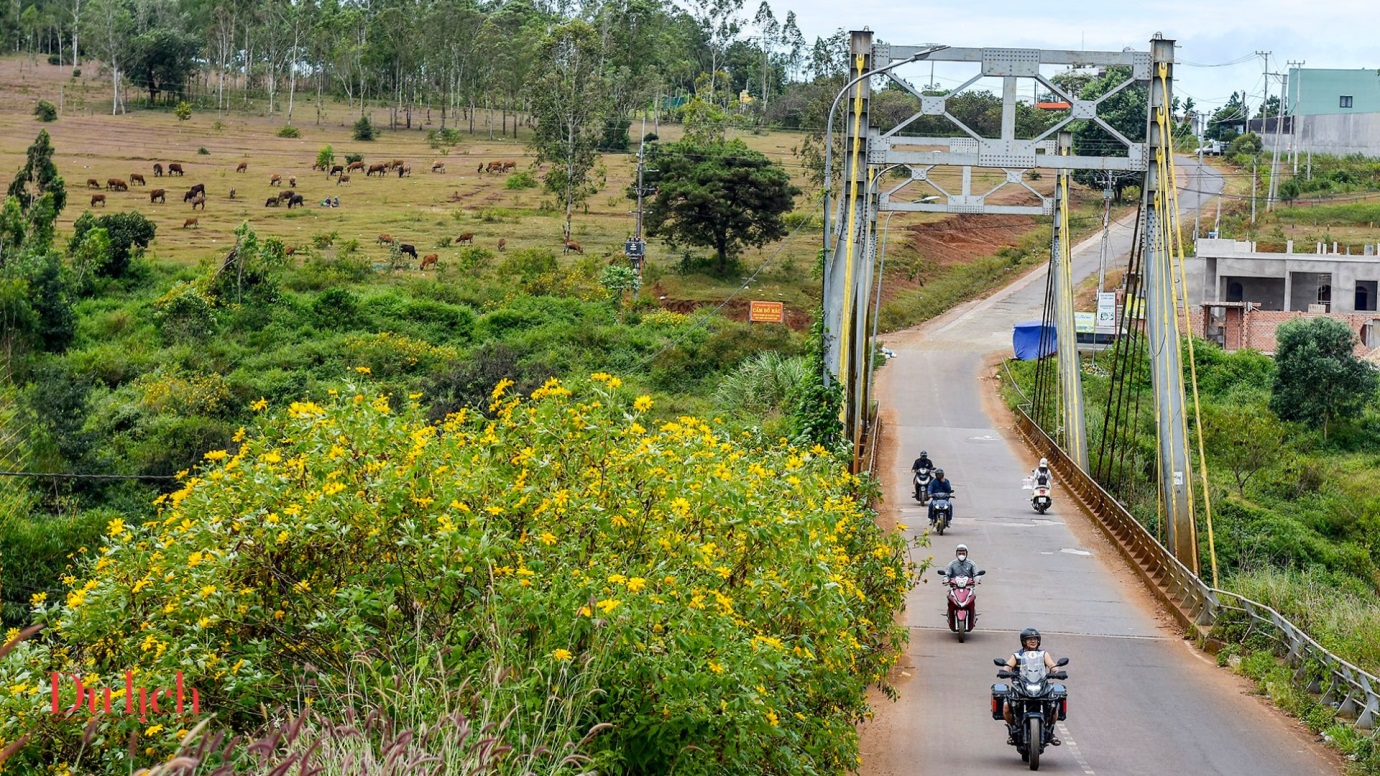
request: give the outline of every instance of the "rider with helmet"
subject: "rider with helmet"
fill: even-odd
[[[938,494],[948,497],[953,494],[953,486],[951,481],[946,478],[943,468],[934,470],[934,476],[927,488],[928,495],[932,499]],[[929,522],[933,525],[936,521],[935,507],[932,500],[929,507]],[[950,502],[950,518],[952,515],[952,502]]]
[[[1049,487],[1052,483],[1052,473],[1048,464],[1047,458],[1042,457],[1036,469],[1032,470],[1031,479],[1034,485]]]
[[[912,472],[913,472],[923,469],[934,469],[934,464],[930,459],[926,450],[922,450],[920,453],[920,457],[915,460],[912,466]]]
[[[1032,626],[1022,631],[1019,637],[1021,650],[1014,653],[1007,659],[1006,666],[1008,670],[1017,671],[1021,665],[1030,661],[1042,661],[1047,671],[1053,671],[1057,669],[1056,661],[1049,652],[1040,649],[1042,641],[1040,632]],[[1004,704],[1003,709],[1003,717],[1010,728],[1012,722],[1009,704]],[[1052,733],[1049,743],[1058,747],[1062,742]],[[1008,743],[1015,744],[1014,733]]]
[[[945,573],[950,580],[958,576],[967,577],[971,579],[977,576],[978,571],[974,563],[968,559],[968,549],[966,545],[960,543],[955,549],[955,557],[948,566]]]

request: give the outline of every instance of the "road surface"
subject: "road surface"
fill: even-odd
[[[1045,750],[1040,772],[1112,776],[1309,775],[1339,773],[1337,762],[1298,725],[1247,692],[1249,687],[1185,643],[1110,547],[1056,486],[1052,512],[1040,517],[1030,507],[1021,481],[1035,463],[1010,428],[987,414],[1002,414],[979,383],[983,359],[994,352],[1010,354],[1012,324],[1041,317],[1046,273],[1039,269],[980,302],[969,303],[921,327],[884,338],[897,355],[877,375],[885,432],[880,465],[886,497],[883,518],[909,525],[908,536],[925,528],[927,511],[911,497],[909,465],[923,447],[956,485],[955,523],[945,536],[933,537],[931,551],[940,568],[952,558],[955,545],[966,542],[978,567],[988,570],[979,589],[977,630],[961,645],[944,623],[944,590],[934,572],[911,592],[904,617],[912,639],[895,676],[902,698],[894,704],[877,695],[877,719],[862,726],[863,776],[1005,773],[1025,768],[989,709],[989,686],[996,681],[992,658],[1008,656],[1017,646],[1017,633],[1026,626],[1039,627],[1055,657],[1069,656],[1069,718],[1060,728],[1064,746]],[[1208,168],[1194,181],[1195,167],[1180,162],[1181,206],[1188,222],[1204,196],[1190,191],[1220,191],[1222,179]],[[1098,272],[1101,235],[1074,247],[1074,274],[1080,279]],[[1113,225],[1109,266],[1124,266],[1133,233],[1129,219]]]

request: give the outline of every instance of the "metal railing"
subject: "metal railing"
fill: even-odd
[[[1273,608],[1228,591],[1212,588],[1168,551],[1128,510],[1082,470],[1072,464],[1062,449],[1032,420],[1023,407],[1017,407],[1017,429],[1029,444],[1048,458],[1067,488],[1094,518],[1099,528],[1111,539],[1156,596],[1185,629],[1211,627],[1228,611],[1243,614],[1248,620],[1247,635],[1258,629],[1269,635],[1277,651],[1295,671],[1295,678],[1301,682],[1308,680],[1308,690],[1321,695],[1322,702],[1335,705],[1339,714],[1354,718],[1357,728],[1374,730],[1380,720],[1380,679],[1333,654]]]

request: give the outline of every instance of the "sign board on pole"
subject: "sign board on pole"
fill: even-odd
[[[1098,294],[1097,302],[1096,325],[1097,329],[1115,329],[1116,323],[1116,296],[1114,292],[1103,292]]]
[[[1075,324],[1075,332],[1081,334],[1085,333],[1092,334],[1095,332],[1095,314],[1088,312],[1074,312]]]
[[[784,323],[784,303],[772,301],[750,301],[749,322],[765,322]]]

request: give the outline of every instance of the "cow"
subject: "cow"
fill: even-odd
[[[494,161],[489,163],[485,169],[486,172],[491,173],[501,173],[503,169],[503,162],[499,161]]]
[[[88,178],[87,183],[87,187],[100,190],[102,186],[98,179],[92,178]]]
[[[234,188],[230,188],[228,198],[232,200],[237,199],[236,189]]]
[[[583,256],[583,250],[580,244],[575,241],[568,239],[564,241],[564,249],[563,253],[569,253],[571,250]]]
[[[143,175],[138,173],[130,173],[130,180],[131,184],[146,185],[145,179]]]
[[[191,201],[191,206],[194,211],[198,206],[204,211],[205,208],[206,198],[204,194],[199,194]]]
[[[504,253],[507,242],[505,238],[499,238],[497,245],[497,250]]]
[[[431,167],[431,172],[435,173],[436,172],[445,173],[445,166],[444,162],[437,160],[439,161],[434,161]]]
[[[153,166],[154,177],[162,177],[164,172],[163,166],[159,163],[155,163]]]
[[[205,185],[200,183],[192,186],[187,194],[191,197],[193,197],[199,194],[205,194]]]
[[[167,167],[167,172],[170,177],[174,173],[180,176],[185,175],[181,163],[170,163]]]
[[[153,202],[166,203],[166,191],[162,188],[152,189],[149,193],[151,205]]]
[[[243,161],[238,164],[236,171],[238,173],[242,173],[247,172],[247,162]]]
[[[344,166],[340,165],[333,165],[328,173],[328,178],[336,175],[344,173]]]
[[[395,169],[400,168],[404,166],[404,160],[398,159],[393,159],[390,163],[391,168]]]
[[[365,169],[365,164],[362,160],[351,162],[347,165],[346,172],[352,172]]]
[[[421,271],[425,271],[429,266],[433,266],[438,264],[439,256],[435,253],[431,253],[422,258],[420,268]]]
[[[337,186],[350,181],[350,176],[346,174],[343,174],[338,177]]]
[[[399,179],[405,175],[410,176],[412,171],[411,165],[400,165],[397,169]]]
[[[455,238],[454,243],[457,244],[473,244],[473,233],[463,233]]]
[[[296,192],[292,190],[285,190],[280,192],[277,196],[278,201],[280,204],[289,200],[296,195]]]
[[[265,207],[275,207],[280,204],[280,200],[278,196],[269,196],[266,200]]]
[[[414,245],[410,244],[399,244],[400,253],[411,255],[413,259],[417,259],[418,255]]]
[[[295,206],[304,206],[304,198],[301,194],[292,193],[288,201],[288,210]]]
[[[107,190],[120,191],[128,191],[128,185],[124,180],[116,178],[108,178],[106,186]]]
[[[366,176],[371,176],[377,173],[381,176],[387,171],[387,165],[382,163],[368,165]]]
[[[381,233],[376,240],[376,244],[381,245],[395,243],[395,238],[391,234],[385,233]]]
[[[93,208],[98,203],[104,207],[106,203],[106,196],[103,194],[92,194],[90,204]]]
[[[477,169],[477,172],[480,173],[484,172],[485,168],[485,167],[484,163],[480,162]]]
[[[282,182],[282,177],[278,174],[273,174],[270,179],[269,184],[271,186],[280,186]]]
[[[195,226],[199,228],[199,223],[197,217],[188,217],[184,222],[182,228],[186,229],[190,227]]]
[[[507,172],[516,169],[517,165],[517,162],[513,160],[504,160],[502,164],[501,172]]]
[[[289,176],[289,187],[295,188],[297,184],[297,180],[296,176]]]
[[[285,246],[284,253],[285,256],[291,256],[295,255],[296,250],[296,246],[290,246]]]

